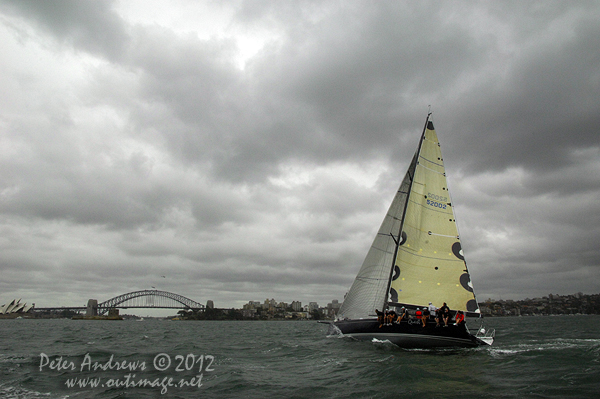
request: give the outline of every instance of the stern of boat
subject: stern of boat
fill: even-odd
[[[487,330],[485,329],[483,325],[480,327],[475,335],[476,338],[485,344],[489,346],[493,344],[495,336],[495,329]]]

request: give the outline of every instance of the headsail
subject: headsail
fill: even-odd
[[[470,277],[462,252],[461,244],[448,188],[445,170],[439,142],[432,122],[428,120],[422,141],[403,225],[403,233],[407,238],[398,248],[396,263],[390,288],[390,301],[424,306],[430,302],[439,305],[445,301],[451,309],[473,312],[479,312]]]
[[[440,146],[433,124],[428,117],[419,146],[399,189],[358,274],[340,309],[340,317],[354,319],[372,316],[376,308],[381,309],[389,302],[420,306],[426,306],[430,301],[439,306],[445,301],[451,309],[472,312],[479,311],[464,258],[449,193]]]

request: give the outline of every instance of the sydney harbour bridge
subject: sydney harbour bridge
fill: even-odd
[[[205,305],[178,294],[154,289],[152,290],[144,290],[131,292],[117,296],[99,303],[91,298],[88,302],[88,306],[74,307],[34,308],[35,311],[57,311],[68,310],[77,311],[86,310],[92,307],[97,309],[97,313],[101,315],[105,314],[111,309],[149,308],[172,309],[201,310],[205,310]]]

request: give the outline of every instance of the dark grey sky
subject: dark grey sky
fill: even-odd
[[[0,141],[0,304],[15,298],[42,306],[82,304],[92,297],[102,300],[130,291],[155,287],[204,302],[211,298],[218,307],[240,306],[249,300],[316,301],[323,305],[344,295],[353,280],[414,151],[430,104],[442,146],[465,252],[478,299],[535,297],[552,293],[600,293],[600,3],[593,1],[494,2],[308,1],[153,2],[0,1]]]

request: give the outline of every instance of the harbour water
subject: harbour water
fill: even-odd
[[[552,398],[596,398],[600,389],[600,316],[576,316],[485,318],[486,328],[496,328],[496,342],[492,347],[468,349],[424,350],[405,350],[384,342],[357,342],[342,338],[326,336],[327,325],[304,321],[168,321],[164,320],[122,321],[30,320],[0,320],[0,398],[312,398]],[[478,327],[478,321],[469,320],[470,328]]]

